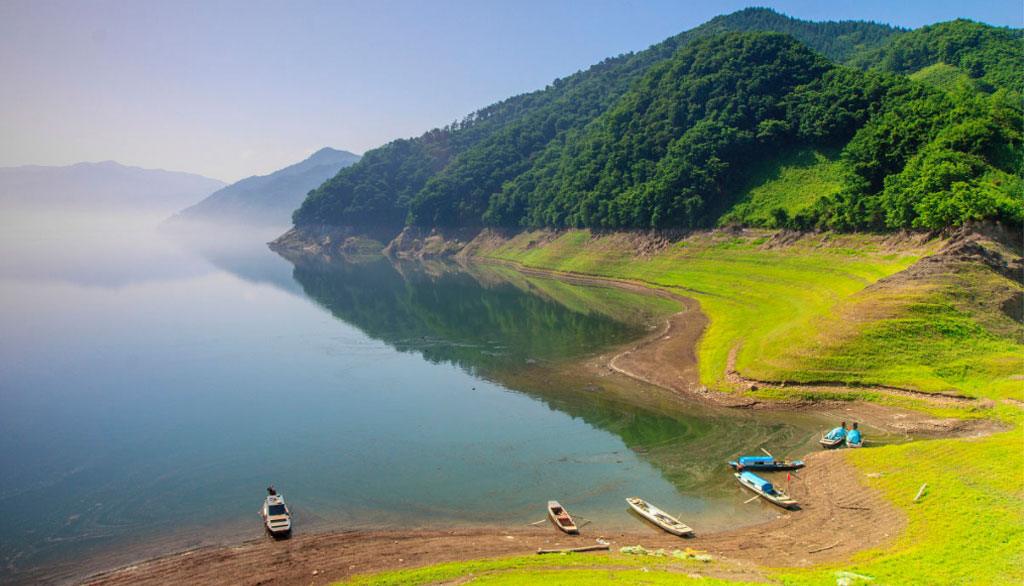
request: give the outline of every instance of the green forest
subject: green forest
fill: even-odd
[[[468,227],[583,227],[603,229],[697,228],[728,224],[845,231],[940,230],[974,220],[997,220],[1020,228],[1024,211],[1022,156],[1024,41],[1020,32],[959,19],[910,31],[867,22],[808,23],[765,9],[748,9],[713,20],[637,53],[621,55],[554,82],[546,88],[496,103],[444,128],[382,146],[311,192],[292,218],[297,225]],[[795,160],[818,161],[801,172],[785,166]]]

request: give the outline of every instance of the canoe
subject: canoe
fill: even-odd
[[[733,473],[737,480],[745,487],[753,491],[766,500],[778,506],[785,508],[793,508],[797,506],[797,502],[791,497],[783,491],[774,487],[767,481],[750,472],[744,471],[743,472]]]
[[[276,536],[284,536],[290,533],[292,528],[290,511],[284,501],[283,497],[276,493],[266,497],[259,515],[263,518],[266,529]]]
[[[693,530],[688,526],[649,503],[637,497],[631,497],[626,499],[627,502],[634,511],[642,517],[665,531],[678,536],[693,536]]]
[[[746,469],[749,470],[794,470],[804,467],[803,461],[777,460],[770,457],[759,457],[742,457],[735,461],[728,462],[729,465],[738,470]]]
[[[548,516],[557,528],[570,535],[576,535],[579,533],[578,528],[570,515],[557,501],[548,501]]]

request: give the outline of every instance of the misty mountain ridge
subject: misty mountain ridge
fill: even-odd
[[[0,168],[0,204],[5,207],[36,208],[59,207],[63,210],[80,211],[167,212],[173,211],[198,200],[224,186],[225,182],[190,173],[127,166],[113,161],[84,162],[66,166],[43,166],[35,165]]]
[[[346,151],[325,147],[302,161],[266,175],[249,177],[222,188],[196,204],[183,210],[171,219],[171,223],[179,223],[184,220],[216,224],[244,224],[260,226],[287,226],[290,222],[291,213],[305,198],[307,193],[335,175],[341,170],[359,161],[362,156]]]

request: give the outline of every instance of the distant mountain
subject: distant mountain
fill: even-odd
[[[248,177],[217,191],[202,201],[181,211],[173,220],[200,221],[219,224],[236,224],[286,226],[290,224],[292,212],[301,204],[307,193],[335,175],[342,169],[352,165],[360,160],[360,156],[347,151],[323,148],[303,161],[264,176]]]
[[[68,166],[29,166],[0,168],[0,206],[25,208],[58,207],[64,210],[93,210],[133,212],[169,212],[199,200],[225,185],[222,181],[188,173],[125,166],[112,161],[95,163],[80,163]]]

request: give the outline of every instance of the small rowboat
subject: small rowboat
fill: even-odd
[[[841,446],[845,443],[845,437],[833,438],[829,438],[823,435],[819,442],[823,448],[828,449],[833,449],[837,448]]]
[[[290,511],[284,501],[283,497],[276,493],[266,497],[259,515],[263,518],[266,529],[274,536],[286,536],[290,534],[292,528]]]
[[[749,469],[758,470],[794,470],[804,467],[803,461],[777,460],[771,457],[741,457],[736,461],[731,461],[727,463],[737,470]]]
[[[766,500],[783,508],[793,508],[797,506],[797,502],[785,492],[773,487],[772,484],[750,472],[745,471],[737,473],[733,473],[737,480],[745,487],[753,491]]]
[[[678,536],[693,536],[693,530],[688,526],[649,503],[637,497],[631,497],[626,499],[627,502],[634,511],[642,517],[665,531]]]
[[[564,508],[556,501],[548,501],[548,516],[557,528],[568,534],[573,535],[579,534],[578,528],[572,518]]]

